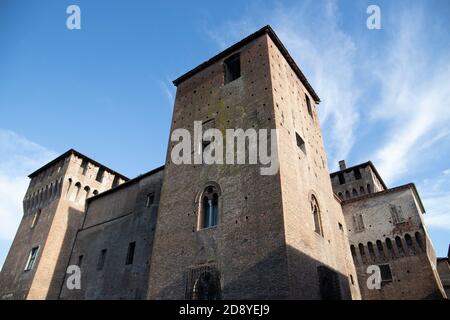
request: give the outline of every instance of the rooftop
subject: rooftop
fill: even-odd
[[[267,25],[262,28],[254,33],[250,35],[221,52],[210,59],[204,62],[195,68],[186,73],[173,81],[174,86],[178,86],[182,82],[214,63],[226,57],[232,53],[238,50],[245,45],[263,35],[267,34],[273,41],[296,74],[310,94],[316,103],[320,103],[320,99],[312,87],[307,80],[305,76],[278,37],[270,25]]]
[[[104,168],[111,173],[123,179],[123,180],[127,181],[130,179],[125,176],[111,169],[88,157],[73,149],[70,149],[64,153],[48,163],[35,171],[27,177],[32,178],[36,176],[50,167],[57,163],[61,160],[66,158],[71,155],[75,155],[81,158],[85,159],[91,163],[97,166]]]

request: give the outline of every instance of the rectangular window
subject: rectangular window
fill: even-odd
[[[100,182],[100,184],[103,180],[103,178],[105,170],[104,168],[99,168],[98,173],[97,171],[96,181]]]
[[[353,216],[354,227],[356,232],[363,231],[364,229],[365,228],[362,214],[357,214]]]
[[[241,76],[240,63],[240,53],[233,55],[225,60],[224,63],[224,84],[226,84],[233,81]]]
[[[296,142],[298,147],[306,154],[306,148],[305,143],[301,136],[296,132]]]
[[[32,270],[35,264],[37,257],[39,249],[39,247],[33,247],[31,251],[28,259],[26,264],[25,271],[29,271]]]
[[[361,173],[359,168],[356,168],[352,171],[354,171],[354,175],[356,180],[363,178],[361,177]]]
[[[308,95],[306,94],[305,93],[305,98],[307,106],[307,109],[310,116],[313,117],[312,107],[311,106],[311,102]]]
[[[107,251],[107,249],[103,249],[100,254],[97,266],[97,269],[98,271],[103,270],[104,265],[105,263]]]
[[[385,264],[383,265],[379,265],[381,276],[382,283],[387,283],[392,282],[392,275],[391,270],[389,264]]]
[[[147,193],[146,202],[146,207],[151,207],[149,206],[153,205],[154,201],[154,193],[149,193],[148,195]]]
[[[405,221],[403,215],[401,206],[391,205],[390,204],[390,208],[391,214],[394,224],[398,224],[403,222]]]
[[[83,158],[81,165],[81,170],[83,175],[85,175],[87,173],[88,165],[88,161],[84,159]]]
[[[81,267],[83,260],[84,256],[83,255],[79,255],[77,265],[79,267]]]
[[[343,174],[344,173],[340,173],[338,174],[339,182],[340,185],[345,184],[346,180],[345,182],[345,178]]]
[[[126,260],[126,265],[130,265],[133,264],[135,248],[136,244],[136,242],[131,242],[128,247],[128,250]]]

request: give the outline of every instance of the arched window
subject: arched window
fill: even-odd
[[[339,191],[338,196],[341,200],[345,199],[343,197],[343,194],[340,192]]]
[[[383,257],[384,259],[384,249],[381,241],[379,240],[377,240],[376,243],[377,247],[380,257]]]
[[[81,187],[80,181],[75,184],[75,188],[74,192],[75,191],[73,195],[72,201],[78,201],[80,193]]]
[[[362,259],[365,259],[365,254],[364,245],[361,243],[359,243],[358,248],[359,246],[359,251]]]
[[[93,193],[94,196],[98,195],[98,191],[96,190],[94,190]]]
[[[365,194],[365,190],[363,186],[361,186],[360,189],[360,194],[363,195]]]
[[[416,232],[415,234],[415,238],[419,248],[423,251],[424,249],[423,242],[421,236],[419,232]]]
[[[90,187],[88,186],[87,185],[84,189],[84,199],[82,199],[83,203],[88,197],[89,199],[90,193]]]
[[[356,256],[356,252],[355,247],[352,243],[351,247],[350,245],[351,253],[354,259]]]
[[[395,256],[393,249],[392,242],[390,238],[386,238],[385,242],[386,242],[387,251],[390,256],[394,258]]]
[[[192,300],[216,300],[220,298],[220,290],[217,286],[216,280],[213,275],[209,272],[203,272],[195,282],[193,289],[192,296]]]
[[[345,197],[346,199],[350,199],[350,193],[347,189],[347,191],[345,191]]]
[[[368,242],[367,244],[370,257],[373,260],[375,260],[376,256],[375,257],[375,253],[372,242]]]
[[[357,197],[358,195],[357,190],[355,189],[352,190],[352,195],[353,197]]]
[[[401,239],[398,235],[395,239],[396,244],[399,254],[402,255],[405,253]]]
[[[217,189],[213,186],[208,186],[203,193],[201,198],[200,227],[203,228],[207,228],[215,226],[218,224],[219,206],[219,197]]]
[[[369,184],[367,184],[367,188],[365,189],[367,189],[367,193],[370,194],[371,192],[371,185]]]
[[[405,239],[408,249],[411,253],[415,254],[415,251],[413,243],[411,236],[407,233],[405,235]]]
[[[319,234],[323,236],[323,232],[321,220],[321,215],[320,210],[316,197],[313,195],[311,195],[311,211],[313,216],[314,226],[314,231]]]

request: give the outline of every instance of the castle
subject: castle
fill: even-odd
[[[193,121],[202,121],[203,128],[277,129],[276,140],[279,168],[275,175],[261,175],[258,164],[174,164],[170,156],[174,143],[170,140],[165,165],[131,179],[74,150],[68,151],[30,175],[30,184],[24,198],[22,220],[0,275],[0,299],[437,299],[446,297],[437,269],[437,260],[423,220],[424,207],[413,183],[389,189],[371,162],[347,168],[345,162],[341,162],[339,171],[329,174],[317,109],[320,99],[273,30],[267,25],[174,81],[177,91],[170,133],[179,128],[193,130]],[[73,264],[81,269],[81,289],[71,289],[66,285],[69,275],[65,272]],[[368,289],[369,266],[377,266],[381,276],[381,287]]]

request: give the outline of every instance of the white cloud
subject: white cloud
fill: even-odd
[[[0,153],[2,157],[0,164],[0,239],[12,240],[14,236],[23,213],[22,205],[22,201],[29,183],[28,174],[29,174],[44,164],[57,156],[57,154],[11,131],[0,129]]]
[[[337,161],[347,157],[355,141],[354,133],[359,119],[359,113],[357,107],[357,101],[360,94],[355,78],[356,66],[356,45],[352,38],[339,27],[340,15],[335,1],[330,1],[321,4],[317,7],[315,2],[307,2],[291,7],[278,6],[270,9],[270,16],[263,10],[256,8],[263,16],[262,20],[272,25],[278,35],[315,89],[322,101],[319,107],[319,112],[327,149],[327,155],[331,164],[337,164]],[[225,24],[211,28],[207,32],[218,45],[222,49],[256,30],[261,27],[254,19],[244,18],[239,20],[226,22]]]
[[[446,57],[437,57],[427,42],[425,36],[430,27],[425,24],[425,20],[420,11],[411,9],[404,11],[403,15],[399,17],[398,29],[394,23],[389,31],[391,40],[384,51],[385,53],[378,62],[375,74],[381,84],[381,102],[372,108],[372,120],[382,122],[387,128],[384,134],[385,141],[372,157],[386,181],[394,181],[402,177],[422,160],[424,154],[440,141],[449,136],[450,115],[449,111],[450,91],[450,63]],[[446,148],[434,148],[433,153],[437,154]]]
[[[446,169],[439,175],[430,179],[425,179],[418,187],[422,194],[422,198],[427,214],[424,216],[427,226],[434,228],[444,229],[450,231],[450,191],[447,186],[450,185],[450,169]]]

